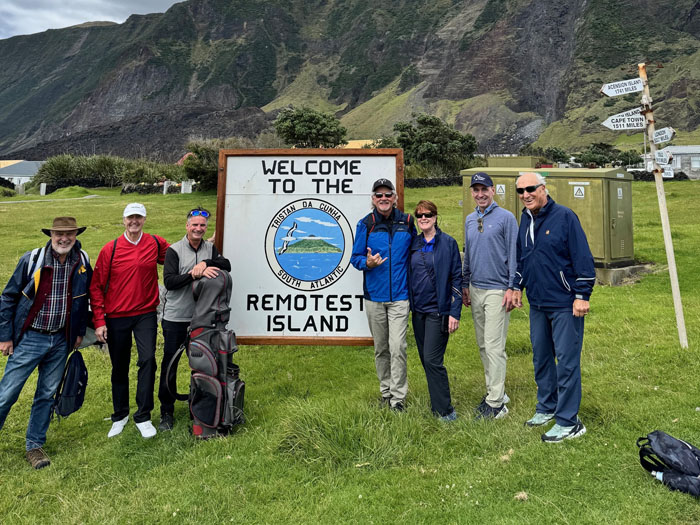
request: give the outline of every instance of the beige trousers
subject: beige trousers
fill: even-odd
[[[407,350],[406,336],[408,323],[409,305],[409,300],[389,302],[375,302],[365,299],[364,303],[369,326],[374,342],[376,372],[380,383],[380,392],[383,397],[391,397],[391,406],[404,402],[408,391],[407,376]]]
[[[469,290],[471,302],[471,309],[477,343],[484,368],[487,393],[486,403],[493,407],[500,407],[503,403],[503,398],[505,390],[506,366],[507,357],[505,349],[509,320],[509,315],[502,303],[506,290],[489,290],[477,288],[470,285]]]

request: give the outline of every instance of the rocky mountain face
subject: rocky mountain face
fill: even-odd
[[[477,136],[483,152],[511,152],[528,143],[569,147],[600,141],[614,141],[618,135],[599,126],[607,115],[635,107],[638,95],[605,99],[597,93],[602,83],[636,77],[636,63],[647,61],[658,118],[680,131],[692,132],[700,126],[698,94],[700,85],[700,2],[696,0],[385,0],[382,4],[368,0],[189,0],[172,6],[166,13],[131,17],[123,24],[74,27],[0,40],[0,157],[42,158],[59,152],[100,153],[177,159],[189,137],[253,136],[269,127],[278,109],[292,103],[335,112],[349,129],[349,138],[375,138],[391,132],[392,124],[417,112],[430,112]]]

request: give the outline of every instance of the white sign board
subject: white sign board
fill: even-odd
[[[403,206],[403,159],[401,150],[348,150],[242,150],[222,151],[219,157],[224,160],[224,191],[220,179],[217,213],[217,244],[221,246],[223,255],[231,261],[234,286],[231,303],[230,329],[235,330],[239,344],[372,344],[363,302],[363,274],[350,265],[356,225],[371,209],[371,187],[376,179],[385,178],[394,183],[399,195],[399,207]]]
[[[672,168],[668,167],[664,167],[662,175],[662,178],[673,178],[674,176],[674,172]]]
[[[573,186],[573,196],[576,198],[585,198],[585,187],[583,186]]]
[[[666,127],[655,131],[653,135],[653,142],[656,144],[662,143],[670,141],[673,137],[675,133],[674,129],[670,127]]]
[[[499,195],[503,195],[503,197],[506,193],[506,189],[505,184],[497,184],[496,187],[496,194]]]
[[[669,164],[670,161],[672,157],[669,153],[663,150],[658,150],[656,151],[655,152],[655,159],[658,164]]]
[[[605,84],[603,85],[600,91],[607,96],[617,96],[642,91],[644,86],[641,78],[636,78],[632,79],[626,80]]]
[[[644,129],[646,125],[646,119],[641,113],[641,108],[635,108],[609,117],[600,124],[612,130],[640,129]]]

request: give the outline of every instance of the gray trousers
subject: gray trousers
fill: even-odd
[[[408,391],[407,376],[407,347],[406,338],[409,309],[409,300],[389,302],[376,302],[365,299],[364,303],[370,331],[374,341],[375,359],[375,364],[380,386],[381,395],[386,398],[391,397],[391,406],[404,402]]]
[[[486,403],[493,407],[500,407],[503,403],[503,398],[505,390],[506,366],[507,356],[505,350],[506,340],[510,315],[502,304],[505,290],[489,290],[477,288],[470,285],[469,290],[471,301],[471,311],[474,324],[476,339],[484,369],[487,393]]]

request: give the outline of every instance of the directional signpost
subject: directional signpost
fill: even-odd
[[[663,150],[659,150],[655,151],[655,157],[654,157],[658,165],[665,165],[669,164],[672,157],[669,153]]]
[[[635,78],[606,84],[604,84],[600,92],[607,96],[617,96],[642,91],[644,88],[644,84],[641,78]]]
[[[646,125],[645,119],[641,112],[641,108],[636,108],[608,117],[602,124],[602,125],[612,130],[641,129],[644,129]]]
[[[658,144],[670,141],[673,137],[676,131],[671,127],[666,127],[655,131],[653,135],[653,140],[654,144]]]
[[[664,167],[663,170],[662,177],[665,178],[673,178],[674,176],[674,172],[672,168],[670,167]]]

